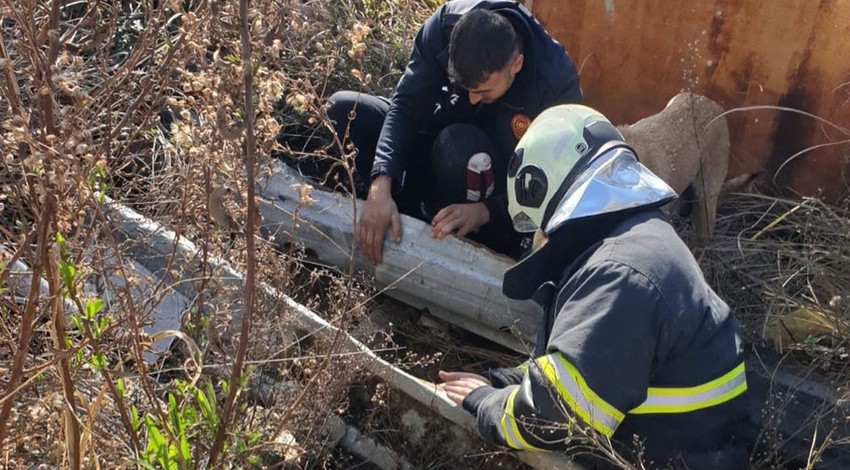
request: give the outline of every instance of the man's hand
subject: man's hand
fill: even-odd
[[[466,203],[449,205],[438,212],[432,221],[432,237],[441,239],[451,233],[456,232],[458,236],[464,237],[470,233],[476,231],[481,227],[489,222],[490,218],[489,210],[485,204],[481,202],[475,203]]]
[[[382,262],[382,255],[383,241],[386,230],[391,224],[394,241],[400,244],[402,231],[400,215],[391,194],[392,179],[387,175],[380,175],[372,183],[359,220],[355,225],[355,241],[370,261],[377,264]]]
[[[445,382],[437,385],[437,386],[444,391],[449,399],[457,405],[461,403],[467,395],[474,390],[483,386],[492,386],[491,382],[481,375],[463,372],[449,372],[439,371],[439,378]]]

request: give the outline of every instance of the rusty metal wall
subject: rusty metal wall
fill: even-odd
[[[794,108],[825,118],[839,128],[800,114],[770,110],[741,111],[728,115],[733,149],[729,176],[764,171],[767,179],[785,194],[812,196],[819,195],[832,202],[847,194],[850,183],[850,142],[850,27],[850,0],[535,0],[525,2],[550,33],[565,45],[579,68],[586,104],[597,108],[618,123],[630,123],[660,110],[673,95],[686,88],[708,96],[730,109],[750,106],[769,105]],[[815,149],[788,160],[800,151],[811,147]]]

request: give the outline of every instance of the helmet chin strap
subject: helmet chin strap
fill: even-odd
[[[532,241],[532,252],[537,251],[548,243],[549,239],[548,237],[542,229],[537,229],[534,233]]]

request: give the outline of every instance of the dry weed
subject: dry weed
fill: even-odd
[[[29,290],[1,301],[3,394],[0,412],[0,440],[6,463],[17,468],[48,461],[58,466],[118,468],[139,465],[186,468],[214,463],[239,466],[321,461],[328,453],[311,444],[327,414],[341,408],[341,398],[356,374],[355,358],[337,355],[335,342],[310,341],[309,332],[287,330],[287,314],[271,300],[246,297],[232,292],[202,263],[184,265],[174,258],[164,266],[160,279],[141,279],[130,260],[135,247],[151,241],[120,242],[104,209],[107,196],[126,203],[196,243],[201,261],[223,256],[256,283],[266,282],[284,291],[322,299],[315,306],[344,329],[361,317],[366,291],[357,281],[335,276],[324,286],[302,282],[297,253],[279,254],[251,228],[260,221],[250,208],[254,179],[264,170],[251,156],[267,156],[277,147],[281,124],[297,119],[329,127],[321,110],[323,95],[340,87],[388,91],[406,60],[406,34],[428,6],[398,0],[389,2],[256,0],[249,2],[62,2],[0,1],[0,88],[4,98],[0,107],[0,198],[1,288],[9,289],[10,267],[17,260],[31,267]],[[156,339],[143,333],[166,295],[188,283],[194,293],[190,307],[179,315],[185,338],[162,360],[152,364],[147,357]],[[269,394],[252,389],[269,378],[293,384]],[[234,309],[245,309],[243,329],[237,333],[231,325]],[[291,434],[300,453],[281,450],[280,438]],[[262,398],[262,409],[247,413],[245,403]],[[25,426],[38,413],[37,433]],[[38,291],[43,279],[50,285],[48,293]],[[200,381],[196,364],[204,364]]]

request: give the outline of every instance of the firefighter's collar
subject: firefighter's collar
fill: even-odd
[[[559,280],[562,276],[565,268],[571,264],[582,253],[595,243],[599,243],[608,232],[610,217],[605,217],[598,220],[573,220],[550,236],[547,243],[506,270],[503,278],[502,291],[506,297],[517,300],[536,299],[538,291],[543,288],[545,284]]]
[[[506,297],[517,300],[535,299],[538,291],[546,284],[552,282],[556,283],[571,272],[574,264],[583,262],[584,256],[601,244],[608,235],[626,219],[636,212],[651,209],[656,206],[647,206],[578,219],[572,219],[566,222],[550,235],[547,243],[506,270],[503,277],[502,292]]]

